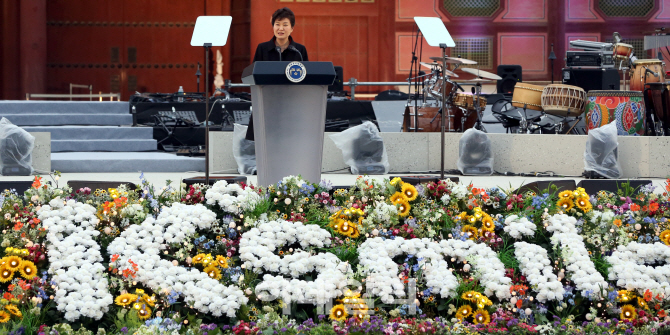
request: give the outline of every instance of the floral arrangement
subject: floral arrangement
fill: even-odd
[[[98,190],[58,187],[58,175],[50,184],[37,176],[31,188],[22,195],[8,189],[0,195],[2,238],[0,245],[0,334],[245,334],[499,334],[647,334],[670,333],[670,223],[670,185],[659,191],[650,185],[634,190],[625,184],[616,194],[604,191],[588,194],[582,189],[559,191],[554,187],[537,193],[498,188],[483,189],[447,179],[413,186],[397,178],[382,180],[361,175],[350,189],[335,189],[327,182],[313,183],[292,175],[266,188],[219,181],[213,185],[169,185],[158,190],[142,178],[137,191],[124,186],[114,189]]]

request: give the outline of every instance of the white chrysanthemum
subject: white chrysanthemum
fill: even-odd
[[[250,188],[243,189],[239,184],[229,184],[224,179],[215,183],[211,188],[206,191],[205,197],[208,205],[219,205],[224,211],[235,214],[239,214],[241,210],[252,210],[261,198],[257,192]]]

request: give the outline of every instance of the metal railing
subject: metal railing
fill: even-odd
[[[76,84],[70,83],[69,85],[69,89],[70,97],[73,94],[73,88],[88,88],[89,90],[89,94],[92,95],[92,85],[88,85]],[[92,101],[92,97],[91,98],[90,96],[89,101]],[[70,101],[72,101],[72,97],[71,97],[70,98]]]
[[[399,86],[408,85],[408,82],[358,82],[356,78],[351,78],[350,81],[342,83],[345,86],[349,86],[351,89],[351,100],[355,100],[355,90],[357,86]],[[228,87],[232,88],[239,87],[250,87],[250,84],[241,84],[229,83]]]
[[[73,97],[74,98],[88,98],[92,100],[93,98],[97,98],[101,101],[103,101],[103,98],[109,98],[109,101],[114,101],[114,97],[118,101],[120,101],[121,93],[101,93],[101,92],[97,94],[46,94],[26,93],[26,100],[30,100],[31,98],[35,98],[40,99],[38,98],[51,99],[65,99],[69,98],[71,101]]]

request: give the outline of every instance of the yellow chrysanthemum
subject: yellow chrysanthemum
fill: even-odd
[[[202,262],[206,255],[201,253],[202,254],[198,254],[192,258],[192,263],[194,264],[198,264]]]
[[[7,268],[7,264],[0,266],[0,282],[4,283],[9,281],[13,278],[14,272],[11,270]]]
[[[219,267],[224,268],[228,268],[229,266],[228,262],[228,258],[221,255],[218,255],[216,258],[216,263]]]
[[[339,305],[335,305],[331,310],[329,316],[331,320],[340,321],[344,321],[348,315],[348,314],[344,305],[342,304],[337,304]]]
[[[478,292],[474,291],[466,291],[468,292],[464,292],[461,296],[462,299],[469,301],[474,301],[475,299],[475,294]]]
[[[557,206],[563,210],[567,211],[568,210],[572,209],[574,205],[573,201],[569,198],[563,197],[565,198],[560,198],[557,203]]]
[[[10,270],[14,272],[18,270],[21,264],[21,258],[17,256],[8,256],[10,257],[6,257],[6,267]]]
[[[475,224],[477,222],[477,218],[473,215],[474,216],[467,216],[466,219],[467,223],[471,224]]]
[[[462,320],[464,319],[471,315],[472,311],[472,308],[468,305],[463,305],[457,310],[456,314],[456,318],[460,319],[458,320]]]
[[[631,301],[634,297],[633,293],[627,290],[619,290],[618,293],[617,299],[618,301],[626,303]]]
[[[151,317],[152,313],[151,309],[148,307],[144,306],[144,308],[138,310],[137,313],[139,319],[144,320],[149,319],[147,318]]]
[[[412,201],[416,199],[418,195],[418,191],[416,189],[413,185],[406,183],[405,182],[402,186],[402,194],[406,197],[408,201]]]
[[[347,236],[349,236],[353,228],[354,224],[348,221],[345,221],[338,225],[337,230],[338,233]]]
[[[207,273],[207,274],[210,278],[218,280],[222,278],[221,271],[216,266],[210,265],[203,270],[203,272]]]
[[[491,216],[487,215],[486,214],[482,220],[482,230],[492,232],[495,230],[495,224]]]
[[[136,301],[138,296],[134,294],[126,293],[127,294],[122,294],[120,295],[115,299],[115,303],[120,306],[127,306],[135,302]]]
[[[575,203],[578,208],[584,212],[589,212],[592,208],[592,206],[588,198],[582,197],[581,197],[577,199],[576,198]]]
[[[0,323],[5,323],[9,321],[10,319],[10,314],[4,311],[0,311]]]
[[[474,227],[470,225],[466,225],[462,227],[462,232],[466,234],[468,239],[476,239],[478,236],[478,230]]]
[[[19,268],[19,271],[22,277],[29,280],[33,279],[37,274],[37,269],[33,262],[27,260],[23,260]]]
[[[207,267],[208,266],[214,261],[214,259],[211,254],[206,254],[202,260],[202,262],[203,266]]]
[[[476,324],[486,324],[490,323],[490,317],[489,313],[485,310],[480,309],[473,313],[473,323]]]
[[[401,192],[397,192],[393,194],[389,199],[393,204],[397,204],[401,202],[408,202],[408,200],[406,196]]]
[[[572,200],[573,198],[573,191],[567,190],[559,193],[559,199],[562,199],[566,198]]]
[[[637,313],[634,307],[633,306],[628,304],[621,307],[621,311],[620,318],[624,320],[633,320],[637,318]]]
[[[407,201],[402,201],[398,203],[397,202],[398,208],[398,215],[402,217],[405,217],[409,215],[411,207]]]
[[[19,310],[17,306],[10,304],[8,305],[6,305],[5,308],[9,313],[20,318],[22,318],[22,314],[20,310]]]
[[[398,185],[402,185],[403,183],[401,178],[400,177],[397,177],[393,178],[390,182],[390,184],[394,186]]]
[[[467,214],[466,212],[461,212],[460,214],[456,216],[456,220],[461,220],[461,221],[466,219],[468,215]]]
[[[660,240],[664,242],[666,245],[670,245],[670,230],[664,230],[660,235]]]
[[[146,294],[145,293],[142,297],[142,301],[146,303],[148,306],[153,307],[154,307],[157,300],[155,296],[155,295],[150,296]]]

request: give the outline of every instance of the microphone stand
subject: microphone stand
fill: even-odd
[[[201,74],[200,69],[200,64],[198,61],[198,65],[197,70],[195,76],[196,74],[197,80],[197,93],[200,93],[199,87],[200,83],[200,78]]]
[[[410,74],[408,80],[408,107],[411,103],[411,99],[412,95],[411,94],[412,80],[414,76],[414,67],[417,71],[417,77],[418,75],[418,62],[417,64],[418,59],[416,56],[416,52],[420,31],[418,28],[417,31],[414,47],[412,52],[412,56],[410,70]],[[414,132],[418,132],[418,98],[417,94],[418,86],[417,84],[415,88],[414,101]],[[415,34],[412,34],[413,39]]]

